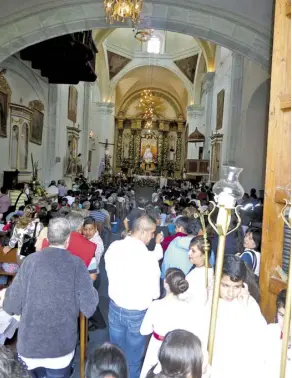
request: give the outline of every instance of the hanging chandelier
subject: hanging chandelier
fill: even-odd
[[[148,42],[151,38],[154,31],[153,29],[140,29],[142,30],[137,29],[135,32],[134,38],[142,43]]]
[[[155,102],[151,90],[147,89],[146,89],[141,92],[140,102],[139,100],[139,107],[142,111],[143,113],[142,118],[148,120],[152,120],[154,115],[154,110]]]
[[[144,0],[104,0],[104,4],[106,15],[107,22],[111,24],[115,22],[125,22],[126,19],[131,19],[135,26],[139,21],[141,12],[144,4]]]

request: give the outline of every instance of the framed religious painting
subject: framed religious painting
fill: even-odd
[[[33,111],[31,120],[30,135],[30,142],[40,145],[42,145],[43,126],[44,124],[44,105],[39,101],[33,101],[29,103],[29,108]]]
[[[7,136],[7,128],[8,114],[9,104],[11,101],[11,91],[7,81],[4,77],[0,72],[0,137],[2,137],[6,138]]]
[[[216,126],[216,130],[220,130],[222,128],[223,124],[224,105],[225,91],[223,88],[217,95],[217,115]]]
[[[69,89],[68,104],[68,119],[74,123],[75,124],[77,120],[77,114],[78,96],[78,92],[76,88],[74,86],[70,85]]]

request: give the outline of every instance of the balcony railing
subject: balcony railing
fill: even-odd
[[[191,175],[202,176],[209,175],[209,160],[189,159],[186,161],[186,165],[187,173]]]

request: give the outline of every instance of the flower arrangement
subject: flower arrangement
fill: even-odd
[[[34,189],[33,190],[34,195],[38,197],[46,197],[47,193],[44,187],[38,183],[37,183]]]
[[[136,178],[133,180],[135,184],[141,187],[155,187],[157,185],[157,181],[154,180],[150,178]]]

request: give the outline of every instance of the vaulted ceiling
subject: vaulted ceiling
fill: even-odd
[[[269,66],[271,53],[273,14],[274,0],[155,0],[145,0],[145,5],[142,16],[142,20],[149,27],[156,29],[173,31],[199,37],[239,52],[262,65],[267,70]],[[2,0],[0,16],[0,62],[16,52],[28,46],[50,38],[78,31],[109,27],[105,20],[103,0],[12,0],[6,1]]]

